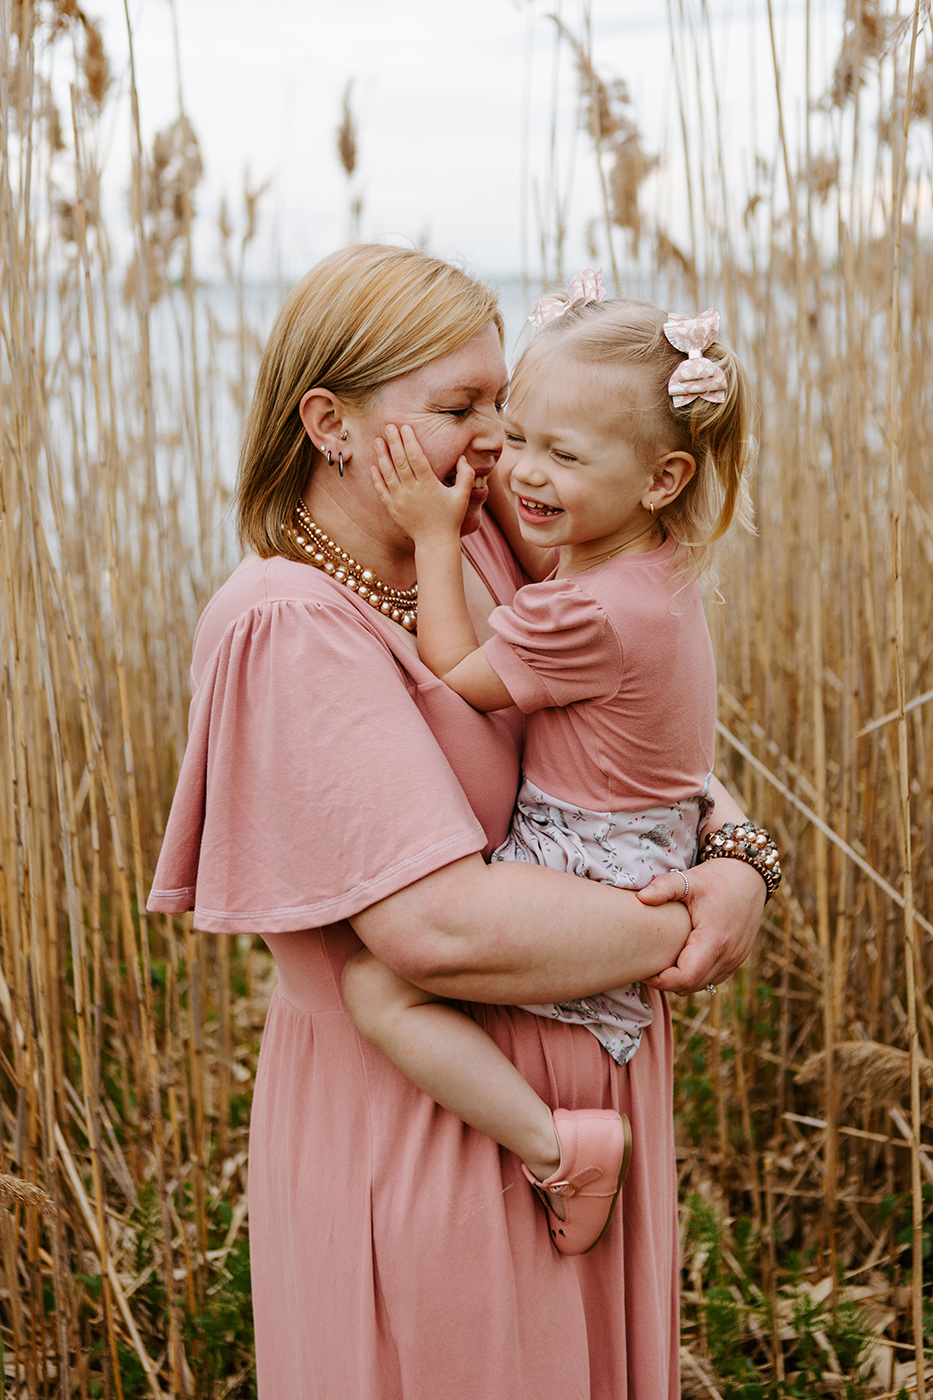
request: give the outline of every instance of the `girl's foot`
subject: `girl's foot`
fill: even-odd
[[[601,1239],[609,1225],[623,1181],[628,1172],[632,1141],[630,1124],[626,1115],[607,1110],[575,1110],[555,1109],[553,1116],[561,1152],[560,1165],[551,1176],[539,1181],[524,1163],[522,1170],[548,1209],[550,1235],[559,1252],[572,1255],[585,1253]]]

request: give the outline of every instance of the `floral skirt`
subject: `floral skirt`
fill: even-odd
[[[629,889],[643,889],[656,874],[688,868],[695,863],[699,828],[712,806],[707,781],[702,791],[689,799],[640,811],[594,812],[546,794],[525,777],[520,789],[508,839],[492,855],[492,861],[516,861],[544,866]],[[540,1016],[583,1025],[593,1033],[618,1065],[626,1064],[638,1048],[643,1028],[654,1018],[641,984],[637,983],[564,1003],[522,1007]]]

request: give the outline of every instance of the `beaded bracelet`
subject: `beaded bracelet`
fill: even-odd
[[[704,836],[700,847],[697,863],[716,858],[732,858],[741,860],[753,867],[764,879],[767,891],[765,903],[770,900],[781,882],[782,874],[777,850],[766,829],[756,827],[750,821],[740,825],[728,822],[719,829]]]

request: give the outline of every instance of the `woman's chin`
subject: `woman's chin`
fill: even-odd
[[[461,538],[470,535],[479,529],[482,521],[485,502],[474,503],[471,501],[465,513],[460,532]]]

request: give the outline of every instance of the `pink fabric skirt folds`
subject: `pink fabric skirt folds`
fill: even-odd
[[[620,1107],[632,1120],[634,1148],[631,1170],[609,1232],[591,1254],[571,1259],[553,1250],[542,1213],[513,1156],[435,1105],[357,1035],[341,1000],[339,972],[359,942],[345,923],[322,931],[267,936],[281,974],[265,1028],[250,1126],[250,1230],[259,1387],[263,1400],[650,1400],[672,1400],[679,1395],[675,1191],[670,1023],[664,998],[650,992],[656,1016],[631,1064],[619,1070],[588,1031],[511,1008],[473,1005],[469,1009],[552,1107]]]

